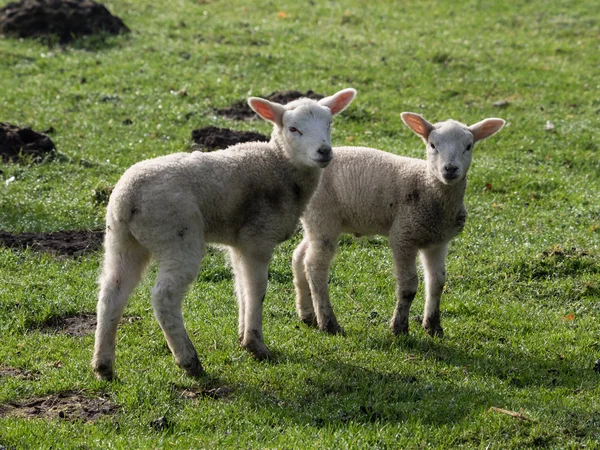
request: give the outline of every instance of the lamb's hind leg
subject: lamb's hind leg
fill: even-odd
[[[245,291],[243,265],[241,253],[237,250],[232,248],[230,251],[231,266],[233,271],[235,291],[238,304],[238,339],[241,345],[244,338],[245,325],[246,295]]]
[[[445,264],[448,248],[447,244],[441,246],[423,250],[421,252],[421,258],[424,270],[426,295],[425,302],[424,315],[422,325],[429,335],[443,337],[443,330],[440,320],[440,301],[446,278]]]
[[[204,246],[203,239],[198,236],[190,237],[184,240],[169,242],[167,246],[156,255],[159,261],[159,271],[155,285],[152,292],[152,300],[155,316],[159,323],[172,353],[175,358],[177,365],[187,372],[190,376],[197,377],[205,373],[193,345],[184,326],[182,310],[182,302],[188,287],[196,278],[204,252]]]
[[[343,333],[343,330],[338,323],[332,307],[330,301],[328,290],[328,283],[330,264],[337,248],[337,236],[324,238],[311,239],[305,256],[305,270],[310,288],[313,303],[313,307],[316,314],[319,329],[328,333],[333,334]]]
[[[394,313],[390,325],[393,335],[408,334],[409,330],[409,314],[411,305],[416,295],[418,284],[418,279],[416,267],[416,263],[417,249],[403,245],[402,241],[397,241],[390,235],[390,243],[393,252],[396,274],[397,286],[396,288],[397,300]]]
[[[292,265],[296,295],[296,308],[299,318],[305,323],[310,326],[317,326],[317,320],[313,306],[313,302],[305,268],[305,258],[309,243],[308,239],[304,239],[296,249],[293,254]]]
[[[105,254],[102,273],[99,280],[100,287],[99,298],[97,306],[97,325],[95,339],[94,357],[91,364],[94,371],[99,379],[111,380],[114,375],[114,365],[117,328],[129,296],[139,281],[144,268],[149,258],[148,252],[141,246],[127,233],[119,234],[114,231],[108,230],[105,239]]]

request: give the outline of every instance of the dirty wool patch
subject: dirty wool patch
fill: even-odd
[[[38,373],[31,371],[12,367],[0,364],[0,377],[11,377],[26,380],[30,380],[35,379]]]
[[[235,120],[243,120],[258,117],[254,111],[249,107],[246,100],[242,100],[237,102],[226,108],[220,109],[216,109],[215,112],[220,115]],[[304,93],[294,90],[287,91],[274,91],[265,98],[270,101],[282,104],[286,104],[294,100],[305,97],[317,100],[324,98],[325,97],[310,90]]]
[[[237,131],[225,128],[220,128],[212,126],[197,129],[192,131],[192,140],[200,147],[206,151],[210,151],[218,149],[224,149],[230,146],[240,143],[261,141],[259,142],[269,142],[269,137],[260,133],[248,131]]]
[[[30,248],[34,250],[41,251],[64,256],[77,256],[94,251],[100,248],[102,244],[104,234],[104,230],[83,230],[81,231],[60,231],[48,233],[19,233],[15,234],[4,231],[0,231],[0,246],[11,248]]]
[[[130,31],[120,18],[114,16],[101,4],[91,0],[20,0],[22,1],[9,3],[0,10],[0,32],[9,35],[23,38],[56,36],[61,43],[67,43],[80,36],[102,33],[115,34]]]
[[[40,162],[49,156],[55,155],[55,145],[51,139],[46,135],[35,131],[30,128],[21,128],[15,125],[0,122],[0,156],[3,162],[12,162],[17,163],[23,160],[33,160],[33,162]]]
[[[50,334],[62,334],[79,337],[91,334],[95,332],[97,324],[97,316],[93,313],[83,313],[69,316],[53,317],[42,323],[38,327],[43,333]],[[122,318],[120,323],[132,323],[142,319],[137,316],[127,316]]]
[[[58,420],[91,422],[97,420],[102,416],[113,415],[118,411],[119,407],[103,395],[94,395],[89,397],[77,392],[63,392],[57,394],[40,397],[31,398],[21,401],[8,403],[0,406],[0,416],[7,416],[27,418],[60,419]]]

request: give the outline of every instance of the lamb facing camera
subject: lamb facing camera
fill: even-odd
[[[301,220],[304,228],[304,239],[294,252],[293,265],[297,312],[301,320],[331,334],[342,332],[330,303],[327,285],[331,260],[336,252],[339,233],[388,236],[394,259],[397,283],[397,302],[390,326],[394,334],[407,334],[409,310],[418,288],[416,257],[420,256],[424,270],[426,298],[422,325],[431,336],[443,336],[443,329],[440,322],[440,300],[446,277],[445,264],[449,243],[464,227],[466,216],[464,201],[467,172],[469,168],[474,144],[494,134],[504,126],[505,120],[492,118],[468,126],[453,120],[432,124],[419,115],[405,112],[401,114],[403,122],[425,142],[427,150],[427,159],[423,160],[398,156],[371,148],[351,147],[335,147],[334,152],[336,157],[324,175]]]
[[[266,291],[269,261],[275,246],[293,235],[299,219],[321,178],[322,170],[333,158],[330,132],[331,118],[343,110],[354,100],[355,89],[346,89],[319,101],[303,98],[283,106],[254,96],[247,101],[258,115],[274,124],[270,142],[245,143],[212,153],[179,153],[140,162],[128,169],[115,186],[107,208],[104,264],[99,281],[98,321],[92,367],[99,379],[113,379],[117,328],[129,296],[140,280],[144,269],[151,257],[158,259],[159,271],[152,293],[153,310],[177,364],[191,376],[200,376],[204,370],[183,323],[182,300],[190,284],[196,279],[207,242],[229,246],[239,308],[239,342],[258,359],[268,359],[271,353],[264,342],[262,328],[262,302]]]

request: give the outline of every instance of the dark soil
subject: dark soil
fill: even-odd
[[[9,3],[0,10],[0,32],[5,34],[23,38],[56,36],[60,43],[67,43],[78,37],[100,33],[115,34],[130,31],[120,18],[112,15],[102,4],[89,0],[20,0],[22,1]]]
[[[225,117],[236,120],[244,120],[256,117],[258,117],[254,111],[249,107],[246,100],[242,100],[232,104],[229,108],[217,109],[215,111],[216,113]],[[317,100],[324,98],[324,96],[309,90],[305,93],[293,90],[288,91],[276,91],[270,94],[265,98],[270,101],[282,104],[286,104],[294,100],[305,97]]]
[[[53,142],[47,135],[34,131],[30,128],[23,128],[7,123],[0,123],[0,156],[3,162],[19,162],[23,159],[32,158],[34,162],[40,162],[49,156],[53,156],[55,152],[55,146]]]
[[[104,396],[87,397],[75,392],[64,392],[62,393],[41,397],[32,398],[17,402],[0,405],[0,416],[7,416],[27,418],[60,419],[68,421],[75,421],[92,422],[104,415],[113,415],[118,411],[119,407]]]
[[[30,380],[36,378],[37,373],[35,372],[21,369],[7,366],[0,364],[0,377],[13,377],[26,380]]]
[[[199,389],[193,388],[185,388],[180,390],[180,394],[182,398],[189,399],[204,398],[206,397],[214,399],[223,399],[228,397],[234,392],[233,388],[225,386],[220,387],[216,387]]]
[[[21,233],[15,234],[8,232],[0,231],[0,246],[12,248],[29,248],[36,250],[63,256],[77,256],[94,251],[101,247],[104,234],[104,230],[95,230],[93,231],[83,230],[81,231],[60,231],[48,233]]]
[[[41,324],[38,328],[44,333],[51,334],[62,334],[79,337],[91,334],[95,332],[97,324],[97,318],[96,314],[88,313],[77,314],[77,315],[58,317],[54,317]],[[132,323],[142,318],[135,316],[130,316],[121,318],[121,324],[126,323]]]
[[[224,128],[220,128],[212,126],[197,129],[192,131],[192,140],[206,151],[210,151],[218,149],[224,149],[230,146],[240,143],[260,141],[263,142],[268,142],[270,138],[262,134],[249,131],[237,131]]]

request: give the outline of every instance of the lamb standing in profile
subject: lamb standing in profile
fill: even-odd
[[[374,149],[354,147],[335,147],[336,158],[325,173],[303,217],[304,239],[294,252],[293,263],[297,313],[306,324],[318,326],[321,330],[331,333],[342,332],[330,303],[327,286],[330,264],[337,247],[339,233],[388,236],[395,264],[397,283],[397,302],[390,326],[394,334],[408,334],[409,309],[417,291],[418,284],[416,256],[420,254],[424,269],[426,297],[422,325],[429,334],[442,337],[443,333],[439,314],[440,300],[445,281],[445,262],[449,243],[465,226],[466,212],[463,200],[466,188],[466,175],[471,163],[473,147],[475,143],[494,134],[504,126],[504,120],[495,118],[486,119],[469,127],[453,120],[432,124],[419,115],[404,112],[401,118],[409,128],[423,139],[427,148],[427,160],[423,160],[398,156]]]
[[[330,127],[332,117],[345,109],[357,95],[355,89],[346,89],[319,101],[303,98],[283,106],[260,98],[249,98],[248,103],[258,115],[275,124],[270,142],[243,143],[215,153],[178,153],[141,162],[128,169],[114,188],[107,209],[104,265],[100,280],[96,337],[92,368],[100,379],[113,379],[117,327],[129,296],[140,280],[143,270],[152,255],[158,260],[159,271],[151,296],[154,312],[178,365],[193,377],[202,374],[203,368],[183,323],[182,302],[185,292],[197,276],[207,243],[229,245],[239,307],[239,337],[241,345],[259,359],[269,358],[270,352],[264,343],[262,329],[262,302],[266,291],[269,261],[276,244],[288,239],[295,231],[299,218],[320,180],[322,171],[333,158]]]

